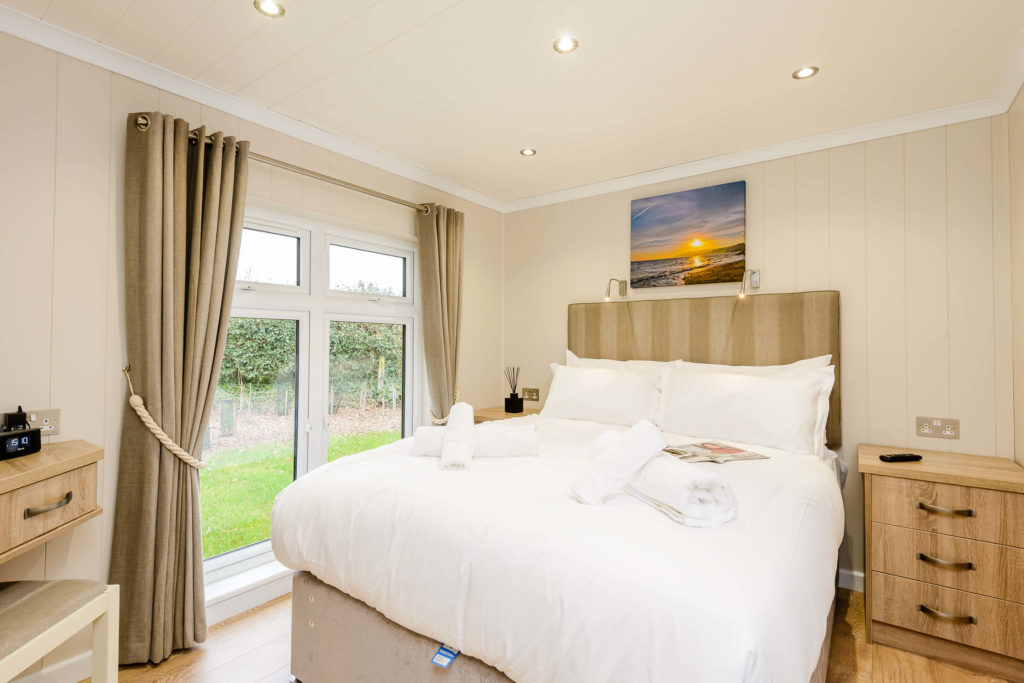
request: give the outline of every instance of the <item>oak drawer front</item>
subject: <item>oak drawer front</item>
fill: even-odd
[[[875,620],[1016,658],[1024,658],[1024,605],[947,588],[873,571],[872,578],[872,618]],[[971,617],[974,623],[955,623]]]
[[[1024,548],[1024,526],[1019,520],[1024,519],[1024,494],[874,475],[872,479],[872,521]]]
[[[1024,549],[882,524],[875,522],[872,526],[872,568],[881,572],[1016,602],[1024,603]]]
[[[97,464],[91,464],[0,495],[0,520],[4,521],[0,529],[0,553],[17,546],[68,522],[96,508]]]

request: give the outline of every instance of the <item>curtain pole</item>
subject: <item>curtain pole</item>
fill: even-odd
[[[423,204],[413,202],[330,176],[286,162],[250,151],[248,158],[252,160],[347,189],[365,194],[411,208],[424,215],[429,214],[429,207]],[[150,123],[148,117],[144,115],[139,115],[136,120],[136,126],[141,130],[146,130]],[[189,135],[190,139],[194,141],[198,140],[198,132],[192,131]],[[206,142],[211,142],[212,138],[207,135]]]

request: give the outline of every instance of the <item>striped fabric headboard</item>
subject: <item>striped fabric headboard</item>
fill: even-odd
[[[837,380],[831,396],[826,438],[830,449],[841,446],[841,399],[840,309],[838,290],[790,293],[748,295],[744,300],[734,296],[570,304],[568,314],[568,347],[580,357],[669,361],[680,358],[688,361],[736,365],[761,365],[782,364],[831,353]]]

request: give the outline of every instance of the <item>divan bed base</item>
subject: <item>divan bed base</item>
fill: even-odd
[[[395,624],[371,607],[322,582],[308,572],[296,572],[293,577],[292,607],[291,674],[302,683],[428,683],[442,681],[453,683],[511,683],[511,679],[497,669],[469,656],[460,655],[448,670],[429,663],[440,643]],[[818,663],[809,683],[825,683],[834,613],[834,601],[828,617],[826,634],[821,647]]]

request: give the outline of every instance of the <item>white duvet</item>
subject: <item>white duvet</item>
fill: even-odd
[[[833,468],[815,459],[760,447],[769,460],[684,466],[713,468],[732,483],[738,502],[738,519],[719,529],[686,528],[622,492],[598,507],[579,504],[569,496],[569,486],[585,459],[587,442],[603,430],[623,428],[533,416],[541,435],[541,457],[474,459],[469,470],[440,471],[436,458],[412,457],[408,440],[335,461],[301,477],[278,495],[272,513],[272,545],[278,560],[292,569],[309,571],[323,581],[364,602],[406,628],[451,645],[499,669],[515,681],[563,683],[638,682],[808,681],[817,661],[834,590],[837,550],[843,534],[842,500]],[[695,440],[666,434],[671,445]]]

